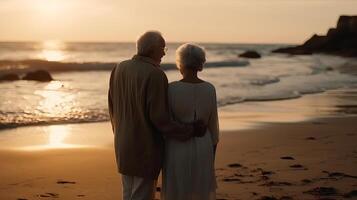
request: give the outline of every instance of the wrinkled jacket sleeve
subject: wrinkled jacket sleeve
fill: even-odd
[[[108,109],[111,123],[113,132],[113,134],[115,133],[114,130],[114,125],[113,121],[114,123],[113,108],[113,103],[112,90],[114,89],[113,86],[113,79],[116,67],[115,66],[111,73],[109,84],[108,97]]]
[[[151,122],[155,127],[158,130],[165,136],[177,139],[181,139],[187,135],[192,133],[193,129],[191,125],[185,125],[171,120],[171,117],[169,112],[168,95],[168,81],[166,75],[161,71],[154,71],[150,76],[148,83],[147,92],[147,105],[149,117]]]

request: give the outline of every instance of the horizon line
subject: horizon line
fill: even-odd
[[[274,43],[270,42],[236,42],[238,41],[231,42],[207,41],[166,41],[166,43],[176,44],[187,43],[207,44],[238,44],[257,45],[274,45],[278,44],[285,45],[299,45],[299,43],[278,42]],[[0,40],[0,43],[42,43],[50,41],[56,41],[66,43],[129,43],[136,43],[136,41],[102,41],[98,40],[98,41],[93,40],[89,41],[82,41],[66,40],[50,39],[48,40]]]

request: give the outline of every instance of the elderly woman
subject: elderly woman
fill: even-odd
[[[205,60],[205,51],[199,46],[192,44],[184,44],[177,49],[176,54],[176,58],[177,66],[183,77],[181,80],[170,83],[169,88],[169,103],[173,119],[183,123],[189,123],[198,120],[203,120],[207,126],[207,133],[202,137],[195,137],[185,142],[167,138],[165,142],[165,158],[163,170],[163,179],[162,200],[211,200],[215,198],[216,183],[214,169],[214,159],[216,146],[218,142],[218,137],[219,131],[215,87],[208,82],[202,80],[198,77],[197,72],[202,71]]]

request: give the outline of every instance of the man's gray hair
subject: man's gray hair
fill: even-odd
[[[186,68],[194,70],[198,70],[201,69],[206,60],[205,56],[205,52],[204,48],[199,46],[199,45],[187,43],[178,47],[176,51],[176,63],[178,68]]]
[[[141,35],[137,41],[136,45],[137,49],[137,53],[138,55],[147,56],[150,54],[153,48],[154,47],[164,40],[162,34],[158,31],[148,31]]]

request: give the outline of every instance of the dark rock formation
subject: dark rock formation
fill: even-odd
[[[315,34],[303,44],[301,45],[290,47],[277,49],[272,52],[276,53],[286,53],[296,55],[308,55],[314,53],[323,53],[343,56],[350,57],[357,57],[357,16],[340,16],[336,28],[330,28],[326,35],[320,36]]]
[[[261,55],[255,51],[247,51],[241,54],[239,54],[239,57],[252,58],[254,59],[261,58]]]
[[[11,81],[20,80],[20,78],[17,74],[9,73],[10,74],[5,74],[1,76],[0,77],[0,81]]]
[[[44,70],[38,70],[36,71],[27,73],[23,78],[23,80],[33,80],[37,81],[46,82],[53,80],[53,79],[50,74],[50,73]]]

